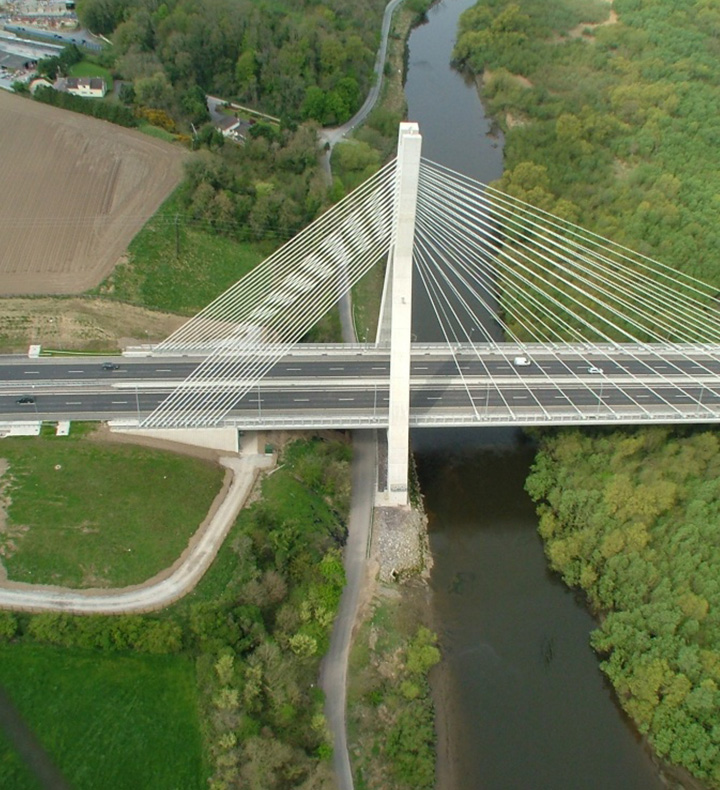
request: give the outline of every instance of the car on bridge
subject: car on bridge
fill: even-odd
[[[513,359],[513,364],[518,367],[531,366],[531,360],[526,356],[518,356]]]
[[[588,369],[588,373],[593,374],[603,374],[603,369],[599,367],[594,366],[590,366]]]
[[[35,403],[35,398],[31,396],[20,396],[15,402],[22,405],[33,404]]]
[[[102,365],[102,369],[106,371],[112,371],[119,370],[120,366],[120,365],[115,363],[109,362],[104,362]]]

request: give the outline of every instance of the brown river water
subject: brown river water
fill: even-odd
[[[479,429],[415,431],[412,440],[430,523],[434,567],[431,578],[433,609],[444,657],[432,680],[438,713],[438,789],[445,790],[657,790],[664,787],[645,747],[628,724],[600,670],[588,640],[595,623],[580,599],[547,569],[533,506],[522,488],[535,452],[531,443],[515,430]],[[430,11],[427,23],[414,31],[410,39],[406,91],[410,120],[419,122],[425,157],[486,182],[502,173],[502,137],[492,134],[474,85],[449,67],[460,12],[471,5],[471,0],[445,0]],[[414,331],[419,340],[441,340],[438,328],[432,325],[427,301],[419,291],[414,302]]]

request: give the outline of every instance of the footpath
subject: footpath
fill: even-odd
[[[143,584],[125,588],[104,590],[92,589],[80,591],[59,587],[6,581],[0,582],[0,608],[37,612],[65,612],[79,614],[124,614],[148,612],[166,607],[191,591],[207,571],[251,491],[259,471],[269,467],[275,462],[271,456],[252,454],[244,457],[220,457],[220,463],[228,469],[231,480],[213,505],[210,518],[193,537],[187,549],[172,568]]]

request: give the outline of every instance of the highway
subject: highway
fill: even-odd
[[[595,420],[696,419],[709,422],[720,418],[720,349],[696,349],[615,347],[586,354],[580,350],[525,347],[522,352],[529,364],[515,364],[515,352],[481,347],[449,350],[447,345],[423,345],[413,351],[411,393],[411,424],[417,426],[437,424],[466,424],[470,421],[522,424]],[[142,419],[195,370],[202,360],[188,357],[119,357],[29,358],[20,355],[0,357],[0,420],[70,419]],[[239,425],[276,427],[315,424],[331,427],[381,427],[387,424],[389,353],[371,346],[297,347],[275,365],[265,378],[234,404],[231,418]],[[202,395],[204,402],[214,399],[211,389]],[[238,386],[238,382],[222,382],[216,387]]]
[[[543,377],[587,376],[591,367],[599,368],[606,377],[660,375],[720,376],[720,349],[709,351],[701,350],[678,353],[663,348],[637,353],[623,348],[585,355],[571,349],[552,352],[543,349],[526,355],[531,364],[521,367],[513,364],[513,352],[505,354],[478,346],[476,351],[466,348],[451,354],[446,345],[427,344],[413,352],[412,375],[416,378],[457,377],[511,377],[521,380]],[[203,360],[197,357],[44,357],[33,359],[20,355],[0,356],[0,386],[16,385],[21,387],[47,381],[73,383],[94,380],[104,384],[153,380],[180,381],[190,375]],[[295,380],[357,378],[381,378],[389,373],[389,352],[358,344],[351,353],[339,347],[298,346],[291,354],[280,360],[268,374],[267,379],[290,379]],[[103,370],[103,363],[117,364],[119,369]]]

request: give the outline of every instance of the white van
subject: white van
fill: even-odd
[[[526,356],[518,356],[514,358],[513,363],[516,366],[520,367],[529,366],[531,363],[530,359]]]

